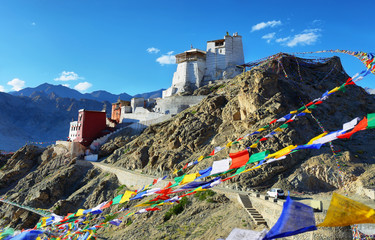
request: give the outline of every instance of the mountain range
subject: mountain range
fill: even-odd
[[[47,145],[53,144],[57,140],[65,140],[69,133],[69,122],[77,119],[79,109],[94,110],[99,111],[106,107],[107,116],[110,117],[111,109],[111,103],[116,102],[119,98],[123,100],[129,100],[133,97],[155,98],[161,96],[162,89],[148,93],[138,94],[134,96],[124,93],[116,95],[105,91],[98,91],[83,94],[73,89],[60,85],[53,85],[45,83],[34,88],[26,88],[16,92],[4,93],[0,91],[0,150],[14,151],[29,142],[43,143]]]
[[[62,85],[54,85],[45,83],[33,88],[28,87],[18,91],[8,92],[14,96],[19,96],[32,97],[38,95],[47,95],[52,94],[56,97],[67,98],[72,98],[78,100],[82,99],[86,99],[95,100],[100,102],[105,101],[112,103],[116,102],[119,98],[122,100],[129,100],[134,97],[144,97],[145,99],[152,98],[157,98],[162,96],[162,91],[166,89],[155,90],[157,91],[143,93],[132,96],[126,93],[117,94],[113,94],[103,90],[96,91],[89,93],[81,93],[78,91]]]

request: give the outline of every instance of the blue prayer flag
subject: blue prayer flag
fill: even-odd
[[[311,207],[306,205],[299,202],[293,201],[288,195],[286,202],[284,203],[282,212],[277,222],[276,223],[267,234],[264,239],[265,240],[285,237],[299,234],[304,232],[317,230],[316,226],[315,221],[313,210]]]

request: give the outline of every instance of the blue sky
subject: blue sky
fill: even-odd
[[[75,0],[1,0],[0,5],[0,91],[8,92],[28,87],[35,87],[46,82],[53,84],[66,84],[83,92],[103,90],[118,94],[124,92],[132,95],[170,87],[176,66],[173,62],[173,55],[190,49],[190,45],[205,50],[207,40],[222,39],[226,32],[238,32],[243,38],[245,61],[250,62],[280,52],[286,53],[335,49],[342,49],[356,51],[375,52],[375,30],[373,16],[375,1],[371,0],[353,1],[324,1],[320,0],[310,1],[275,0],[263,1],[237,0],[229,1],[175,1]],[[349,76],[364,69],[364,65],[354,57],[338,54]],[[375,88],[375,76],[371,75],[362,80],[358,85]],[[332,54],[315,54],[316,57],[334,56]]]

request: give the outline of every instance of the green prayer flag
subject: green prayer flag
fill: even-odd
[[[237,175],[244,171],[245,171],[246,167],[246,163],[245,165],[237,169],[236,173],[233,175]]]
[[[268,154],[269,156],[269,150],[266,151],[257,153],[251,155],[251,156],[248,162],[247,163],[247,164],[257,162],[264,159]]]
[[[37,222],[37,228],[40,228],[42,224],[40,221],[38,224]]]
[[[117,196],[112,200],[112,202],[113,200],[112,205],[119,204],[122,198],[123,194],[121,194]]]
[[[302,107],[297,110],[298,111],[300,111],[305,109],[305,106]]]
[[[288,124],[284,124],[279,127],[280,128],[287,128],[288,126]]]
[[[312,105],[307,108],[309,109],[314,109],[318,106],[314,105]]]
[[[174,178],[174,179],[176,183],[180,183],[183,179],[185,177],[185,173],[184,175],[177,177]]]
[[[345,93],[346,92],[345,83],[343,84],[339,87],[338,91],[341,91]]]
[[[370,113],[368,114],[367,115],[367,120],[368,124],[367,129],[375,128],[375,113]]]
[[[263,128],[268,128],[270,125],[269,124],[262,127]]]

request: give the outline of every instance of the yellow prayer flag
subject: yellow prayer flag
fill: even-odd
[[[277,128],[273,131],[279,132],[283,132],[283,128],[282,130],[280,127]]]
[[[226,147],[230,147],[231,146],[233,142],[232,141],[228,143],[227,143]]]
[[[199,173],[192,173],[194,174],[189,174],[184,176],[184,177],[180,183],[179,185],[181,185],[194,181],[199,175]]]
[[[199,187],[193,190],[197,192],[200,191],[207,191],[207,189],[203,189],[201,185],[200,187]]]
[[[337,87],[328,92],[328,94],[330,94],[338,91],[340,87]]]
[[[266,128],[261,128],[256,131],[260,132],[266,130],[264,129]]]
[[[83,211],[85,211],[85,209],[80,209],[76,212],[75,216],[82,216],[83,215]]]
[[[238,174],[240,174],[245,173],[253,170],[261,168],[261,166],[257,166],[259,167],[254,167],[246,170]]]
[[[259,143],[255,143],[251,145],[250,148],[256,148],[258,144]]]
[[[290,114],[294,114],[298,112],[297,110],[293,110],[295,111],[291,111]]]
[[[150,203],[144,202],[146,203],[142,203],[134,206],[135,207],[140,207],[149,206],[155,203]]]
[[[176,168],[173,173],[175,176],[177,174],[178,170]]]
[[[307,108],[303,111],[301,112],[305,113],[313,113],[308,109]]]
[[[135,192],[126,190],[126,191],[123,195],[119,203],[123,203],[127,201],[129,201],[130,197],[134,194],[135,194]]]
[[[199,157],[197,161],[199,161],[203,160],[204,156],[203,155]]]
[[[279,158],[287,154],[292,150],[298,146],[296,145],[290,145],[272,154],[270,154],[265,158]]]
[[[313,143],[314,141],[323,137],[328,134],[326,133],[328,132],[325,132],[311,139],[306,145],[309,145]]]
[[[334,227],[347,226],[356,224],[369,223],[375,223],[375,210],[359,202],[355,201],[343,196],[336,193],[333,193],[331,201],[325,218],[323,222],[316,226],[323,227]]]

